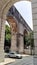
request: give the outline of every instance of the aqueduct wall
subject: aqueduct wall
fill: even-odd
[[[0,60],[1,58],[0,62],[4,60],[4,52],[3,48],[4,42],[4,37],[5,33],[4,35],[5,29],[5,25],[6,15],[9,9],[15,2],[20,1],[22,0],[0,0]],[[37,0],[32,0],[32,8],[33,20],[33,24],[34,34],[34,38],[35,50],[35,55],[37,55]],[[25,1],[26,1],[27,0],[25,0]],[[2,52],[3,52],[3,53],[2,54]]]
[[[0,62],[4,60],[4,52],[3,47],[4,49],[4,44],[5,32],[5,26],[6,16],[8,11],[13,4],[19,1],[22,1],[20,0],[1,0],[0,3],[0,60],[1,58]],[[21,39],[22,39],[22,38],[21,37]],[[23,42],[23,41],[22,40],[22,42]]]

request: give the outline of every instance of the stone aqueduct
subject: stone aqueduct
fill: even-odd
[[[22,1],[20,0],[0,0],[0,62],[4,60],[4,50],[3,49],[4,45],[4,41],[5,29],[5,22],[7,18],[6,15],[8,12],[8,11],[13,4],[19,1]],[[32,10],[33,18],[33,22],[34,34],[34,38],[35,50],[35,56],[37,53],[37,0],[31,0],[33,1],[29,0],[23,0],[26,1],[31,1],[32,3]],[[24,40],[20,41],[23,42],[23,41]]]

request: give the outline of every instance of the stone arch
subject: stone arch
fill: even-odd
[[[18,0],[12,1],[14,0],[8,0],[10,1],[6,1],[2,7],[1,11],[0,12],[0,17],[1,25],[2,25],[3,20],[6,20],[6,16],[8,12],[8,11],[13,4],[19,1],[23,1],[22,0]],[[29,0],[24,0],[27,1],[31,1]],[[1,27],[2,27],[3,26],[1,26]],[[0,34],[1,34],[1,33],[0,32]]]
[[[4,60],[4,53],[3,46],[4,48],[3,44],[4,46],[4,40],[5,36],[4,38],[5,32],[5,25],[6,15],[11,6],[16,2],[17,2],[17,0],[13,1],[15,0],[10,0],[6,2],[2,7],[1,14],[0,12],[1,15],[0,17],[1,25],[0,29],[1,27],[0,31],[1,30],[0,34],[0,38],[1,48],[0,49],[2,52],[0,52],[1,53],[2,53],[2,55],[0,59],[1,59],[0,62]]]
[[[4,3],[4,5],[3,2],[2,3],[3,5],[2,6],[2,8],[0,12],[0,17],[1,25],[0,29],[1,27],[0,31],[1,30],[0,34],[0,38],[1,38],[0,42],[2,45],[1,46],[1,50],[0,48],[1,52],[0,53],[2,53],[2,57],[0,54],[0,58],[1,60],[0,61],[3,61],[4,59],[4,54],[3,56],[4,52],[3,49],[4,41],[4,37],[5,33],[4,35],[5,31],[5,25],[6,15],[8,11],[13,4],[18,1],[22,1],[20,0],[8,0],[10,1],[6,0],[5,1]],[[3,1],[5,0],[1,0],[2,1]]]
[[[6,19],[6,15],[11,6],[16,2],[17,2],[17,0],[13,1],[14,0],[10,0],[8,1],[6,2],[8,3],[5,3],[1,10],[1,20],[3,18]],[[19,1],[20,1],[21,0],[19,0]],[[5,15],[5,18],[4,17]]]
[[[14,0],[8,0],[10,1],[6,1],[2,7],[1,14],[1,18],[0,16],[1,20],[1,31],[3,30],[5,33],[4,29],[5,31],[5,24],[6,16],[8,12],[8,11],[13,4],[19,1],[23,1],[22,0],[18,0],[12,1]],[[1,34],[3,33],[0,33],[0,35]],[[3,22],[3,23],[2,24],[2,22]],[[1,37],[2,39],[2,36]]]
[[[1,11],[0,15],[1,13],[1,20],[2,18],[6,19],[6,15],[8,11],[13,4],[17,2],[21,1],[23,0],[16,0],[12,1],[14,0],[10,0],[6,2],[5,3],[2,7]],[[27,1],[31,1],[29,0],[24,0]]]

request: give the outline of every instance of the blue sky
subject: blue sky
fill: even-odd
[[[32,11],[31,2],[27,1],[18,1],[20,2],[16,2],[14,5],[22,16],[25,20],[32,30],[33,30],[33,26],[32,19]]]

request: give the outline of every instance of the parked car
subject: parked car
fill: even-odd
[[[8,55],[10,58],[16,58],[21,59],[22,58],[21,54],[17,54],[16,52],[9,52]]]

